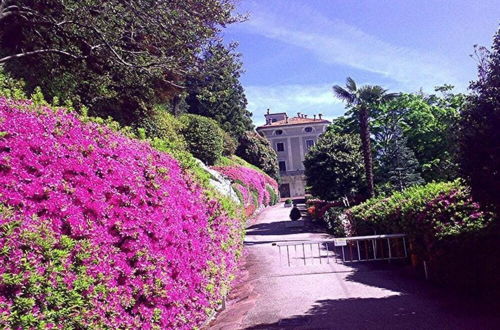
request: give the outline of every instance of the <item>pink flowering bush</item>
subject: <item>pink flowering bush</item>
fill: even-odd
[[[229,218],[216,200],[208,200],[200,187],[185,174],[176,160],[167,154],[156,151],[147,143],[131,139],[95,123],[84,123],[65,110],[34,106],[28,101],[11,101],[0,97],[0,328],[74,327],[93,328],[165,328],[188,329],[201,325],[226,292],[236,267],[236,260],[241,249],[241,220]],[[266,201],[264,192],[259,198]]]
[[[278,189],[278,185],[276,181],[264,173],[247,167],[235,165],[236,166],[214,166],[213,169],[214,169],[228,178],[233,182],[233,187],[238,193],[243,204],[247,210],[247,215],[251,215],[255,210],[257,208],[274,204],[277,202]]]

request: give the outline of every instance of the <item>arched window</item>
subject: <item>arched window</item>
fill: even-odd
[[[313,131],[313,128],[311,127],[307,127],[303,130],[307,133],[309,133]]]
[[[276,130],[275,133],[275,135],[282,135],[283,133],[283,131],[281,130]]]

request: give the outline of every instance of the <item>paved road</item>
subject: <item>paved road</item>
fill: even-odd
[[[395,265],[384,264],[356,264],[351,266],[335,262],[303,266],[298,264],[292,266],[280,265],[278,249],[270,243],[283,241],[323,239],[329,237],[316,227],[307,225],[303,227],[293,228],[289,227],[288,213],[291,210],[280,205],[264,210],[256,220],[247,228],[245,270],[241,276],[240,282],[232,293],[226,308],[212,324],[211,329],[394,329],[500,329],[500,317],[491,304],[483,304],[460,296],[413,277],[407,268]]]

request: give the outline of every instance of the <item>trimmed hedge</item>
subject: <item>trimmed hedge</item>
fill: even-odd
[[[412,187],[387,197],[374,198],[347,211],[348,221],[346,231],[353,235],[361,235],[399,233],[407,233],[414,264],[419,265],[423,261],[427,262],[431,278],[442,283],[459,286],[466,289],[482,288],[490,290],[499,287],[496,277],[500,268],[500,248],[498,218],[492,213],[481,209],[480,205],[472,200],[469,188],[458,181],[443,183],[432,183],[422,186]]]
[[[190,114],[186,114],[181,116],[179,119],[183,125],[181,132],[187,143],[189,149],[193,156],[199,159],[208,165],[213,165],[222,157],[224,149],[224,132],[215,120],[202,116]]]

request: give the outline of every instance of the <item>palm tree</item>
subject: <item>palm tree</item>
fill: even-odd
[[[333,90],[336,97],[344,101],[353,108],[355,114],[357,114],[357,118],[360,130],[360,135],[362,146],[367,187],[368,191],[368,198],[374,197],[373,163],[371,149],[369,118],[369,114],[370,108],[394,98],[399,94],[395,93],[387,93],[387,90],[377,85],[366,85],[358,88],[354,80],[350,76],[346,80],[346,88],[338,85],[333,86]]]

